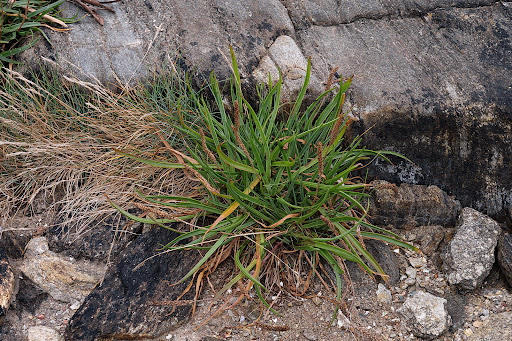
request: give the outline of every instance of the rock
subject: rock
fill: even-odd
[[[177,305],[173,313],[173,307],[169,305],[158,305],[153,303],[174,301],[183,292],[189,281],[175,285],[193,266],[197,260],[196,253],[189,251],[180,250],[158,255],[157,249],[160,245],[175,238],[176,234],[165,228],[154,228],[138,237],[124,249],[106,274],[102,283],[93,290],[71,319],[65,333],[66,339],[76,341],[85,340],[90,341],[104,339],[120,339],[155,338],[174,329],[180,324],[187,320],[191,309],[191,305]],[[186,300],[193,298],[193,289],[181,299]]]
[[[402,184],[399,186],[383,181],[374,181],[373,184],[374,189],[370,197],[370,215],[373,223],[383,225],[392,225],[398,228],[402,227],[411,228],[415,226],[428,225],[454,225],[460,208],[460,203],[450,197],[443,191],[436,186],[426,186],[406,184]]]
[[[389,305],[392,303],[392,296],[391,291],[386,288],[386,286],[381,283],[378,284],[378,289],[376,293],[377,297],[377,300],[381,302],[382,303]]]
[[[43,300],[44,300],[48,297],[48,293],[47,293],[40,288],[29,279],[28,278],[24,278],[19,281],[19,287],[18,291],[16,295],[16,304],[30,312],[34,316],[35,312],[39,307]]]
[[[101,279],[103,271],[103,266],[95,266],[90,263],[74,261],[67,257],[67,259],[49,250],[48,244],[45,237],[35,237],[28,243],[27,248],[21,269],[24,275],[55,299],[71,303],[83,300]]]
[[[379,264],[383,270],[386,275],[388,275],[388,280],[391,285],[395,285],[399,281],[400,277],[399,263],[396,254],[391,250],[389,246],[382,242],[377,240],[369,239],[365,241],[365,246],[367,250],[374,258]]]
[[[512,286],[512,234],[502,233],[500,236],[498,244],[498,251],[497,253],[498,263],[502,272],[510,285]]]
[[[43,326],[33,326],[28,329],[28,341],[64,341],[64,337],[60,335],[61,334],[57,331],[49,327]]]
[[[332,66],[340,66],[339,73],[343,75],[357,75],[346,98],[354,115],[360,120],[352,125],[355,133],[364,133],[362,144],[370,148],[391,150],[405,155],[414,162],[395,159],[392,165],[381,160],[369,168],[369,176],[394,182],[436,185],[456,197],[465,206],[473,207],[491,215],[497,214],[512,203],[512,147],[510,118],[512,114],[512,90],[509,85],[512,74],[510,59],[512,27],[512,7],[491,0],[483,1],[376,1],[368,2],[348,1],[287,0],[285,4],[291,13],[299,45],[306,56],[311,55],[314,72],[319,79],[326,79]]]
[[[447,301],[423,291],[417,291],[412,297],[408,297],[402,307],[398,311],[404,318],[407,329],[417,336],[431,340],[443,334],[451,324],[451,318],[448,314],[445,306]]]
[[[478,328],[473,330],[474,334],[468,337],[468,341],[493,341],[512,340],[512,312],[504,312],[502,313],[494,314],[483,322],[482,326]]]
[[[242,2],[233,0],[201,0],[195,1],[135,0],[110,4],[116,13],[102,12],[106,25],[100,26],[90,16],[72,25],[73,30],[64,34],[46,31],[51,43],[41,40],[34,49],[27,51],[22,58],[30,66],[47,59],[78,75],[88,74],[104,82],[119,80],[127,83],[172,60],[185,69],[194,70],[196,83],[202,82],[213,69],[220,80],[230,76],[228,44],[232,45],[237,56],[243,79],[250,83],[262,78],[251,76],[258,66],[276,75],[269,49],[277,38],[285,35],[292,38],[304,56],[311,56],[314,77],[325,81],[333,67],[339,66],[340,75],[356,75],[346,99],[352,114],[360,120],[352,125],[355,134],[373,128],[363,136],[363,144],[370,148],[396,151],[408,156],[414,163],[398,160],[392,164],[380,160],[369,168],[369,177],[386,177],[389,181],[422,184],[434,184],[458,198],[463,204],[493,215],[512,205],[512,173],[510,169],[512,149],[510,117],[512,110],[510,53],[511,49],[509,37],[512,33],[512,8],[509,3],[489,0],[381,1],[362,2],[354,0],[339,1],[299,0],[251,0]],[[77,8],[66,2],[63,14],[74,16]],[[181,58],[168,58],[169,50]],[[73,68],[67,61],[78,66]]]
[[[140,234],[141,226],[137,223],[130,223],[128,232],[117,236],[115,231],[121,226],[128,225],[127,220],[124,216],[112,215],[114,216],[101,218],[101,221],[94,221],[82,229],[85,230],[77,233],[63,223],[59,224],[49,229],[46,235],[50,247],[54,252],[58,252],[77,259],[84,259],[99,262],[103,262],[107,259],[114,259],[120,252],[125,245],[131,240],[133,235]]]
[[[467,318],[467,313],[468,299],[467,295],[454,293],[450,293],[444,297],[447,301],[446,308],[452,320],[452,328],[456,330],[461,328],[464,324]]]
[[[501,229],[497,222],[473,209],[469,208],[464,208],[461,213],[454,237],[447,245],[446,249],[441,255],[443,262],[443,269],[447,275],[449,283],[465,290],[472,290],[480,286],[490,272],[495,260],[494,252]]]
[[[349,319],[340,311],[342,310],[338,310],[337,317],[337,324],[338,328],[347,329],[349,328],[351,323]]]
[[[445,235],[446,229],[439,225],[433,225],[429,226],[421,226],[415,227],[405,233],[405,238],[410,241],[414,241],[415,245],[417,245],[423,253],[429,256],[433,255],[443,240]]]
[[[303,335],[305,339],[310,341],[314,341],[318,340],[318,337],[316,332],[310,329],[306,329],[303,331]]]
[[[11,268],[8,260],[4,251],[2,247],[0,247],[0,322],[2,322],[8,310],[11,303],[13,296],[15,288],[15,281],[14,274]]]
[[[73,25],[74,29],[66,34],[55,34],[51,31],[46,33],[51,41],[52,49],[48,49],[43,42],[24,57],[31,65],[42,56],[54,61],[69,71],[73,71],[83,78],[88,75],[104,83],[113,82],[118,78],[124,83],[143,77],[152,69],[159,68],[168,60],[170,54],[177,53],[180,57],[179,63],[185,68],[198,71],[194,74],[201,80],[208,77],[213,69],[219,79],[225,79],[231,75],[229,49],[229,44],[235,50],[243,78],[249,75],[267,52],[267,48],[279,35],[294,35],[294,29],[285,7],[277,0],[254,0],[242,2],[232,0],[222,1],[193,1],[179,0],[170,2],[163,0],[152,0],[149,7],[146,0],[136,0],[123,3],[119,2],[110,5],[116,13],[103,12],[104,26],[99,26],[93,18],[87,17]],[[74,16],[77,11],[76,6],[65,4],[63,15]],[[78,16],[82,17],[85,13],[80,9]],[[66,61],[77,66],[72,67]]]
[[[286,102],[296,99],[304,83],[307,67],[307,61],[299,48],[293,38],[284,35],[277,38],[268,50],[268,55],[264,56],[257,68],[253,71],[253,75],[259,83],[269,83],[269,73],[274,84],[279,80],[279,69],[283,79],[283,83],[281,95],[282,100]],[[316,77],[312,75],[309,82],[309,89],[314,89],[315,97],[319,96],[321,92],[320,83]]]

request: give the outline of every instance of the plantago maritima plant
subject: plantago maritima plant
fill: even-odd
[[[172,196],[141,196],[146,203],[156,204],[161,211],[172,212],[155,219],[137,217],[116,206],[123,214],[136,221],[162,225],[177,221],[186,221],[192,228],[187,231],[177,231],[179,236],[165,245],[164,249],[203,249],[202,257],[183,279],[200,282],[228,257],[232,257],[236,266],[235,276],[217,293],[217,297],[239,282],[240,293],[239,302],[252,287],[263,304],[268,305],[265,293],[277,285],[296,295],[302,295],[306,291],[311,276],[320,273],[326,263],[332,269],[336,282],[333,286],[339,304],[341,299],[345,267],[344,261],[354,261],[371,276],[378,275],[386,277],[381,267],[364,246],[364,239],[376,239],[402,247],[413,248],[389,232],[366,222],[366,211],[361,202],[368,185],[351,177],[351,172],[361,167],[363,160],[395,153],[371,151],[360,147],[360,139],[343,141],[349,121],[342,111],[346,91],[351,83],[351,78],[340,84],[338,91],[331,101],[324,105],[331,90],[325,92],[302,112],[301,108],[310,76],[309,62],[303,87],[289,113],[284,116],[280,100],[281,80],[267,90],[259,88],[259,107],[255,110],[243,95],[236,60],[231,49],[234,74],[231,85],[232,114],[226,112],[217,80],[212,72],[211,86],[218,112],[213,114],[204,99],[191,91],[198,108],[198,117],[186,119],[180,115],[177,129],[183,134],[188,145],[186,153],[166,146],[175,162],[142,159],[126,153],[119,153],[157,167],[180,168],[190,177],[201,183],[202,200]],[[199,216],[206,216],[204,227],[189,223]],[[300,269],[306,268],[309,263],[309,274],[300,273]]]

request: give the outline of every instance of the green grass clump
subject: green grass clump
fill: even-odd
[[[64,18],[60,17],[58,7],[67,0],[59,0],[55,1],[49,0],[0,0],[0,62],[7,63],[18,64],[12,57],[32,47],[39,40],[34,36],[37,31],[45,36],[41,28],[44,27],[57,31],[65,30],[67,27],[66,23],[74,22],[75,18]],[[49,25],[52,24],[57,24],[62,28],[56,28]]]
[[[386,277],[381,267],[364,246],[364,239],[375,239],[407,248],[414,248],[399,240],[397,236],[366,221],[366,209],[361,202],[367,196],[368,186],[361,179],[351,177],[352,172],[363,166],[362,162],[395,153],[373,151],[360,147],[360,137],[348,142],[343,139],[350,120],[342,111],[346,91],[350,85],[351,78],[341,83],[333,100],[327,100],[332,90],[326,91],[302,112],[302,107],[310,75],[310,62],[302,89],[289,113],[283,113],[280,101],[281,81],[267,89],[258,87],[259,107],[255,110],[244,97],[235,57],[231,50],[234,75],[231,84],[231,110],[226,109],[218,82],[212,73],[211,88],[218,112],[212,113],[207,103],[201,96],[191,93],[198,109],[197,116],[179,116],[176,125],[186,141],[186,152],[173,148],[163,140],[169,155],[175,160],[145,159],[123,152],[119,152],[128,157],[156,167],[182,169],[188,177],[200,183],[201,200],[184,196],[139,194],[147,206],[155,214],[152,219],[133,216],[115,204],[120,211],[133,220],[162,225],[178,221],[185,222],[189,229],[178,232],[179,236],[165,245],[164,249],[202,249],[202,258],[182,280],[191,279],[190,288],[195,280],[201,282],[225,259],[232,257],[237,271],[224,287],[216,293],[218,297],[239,282],[240,301],[253,288],[260,300],[269,308],[265,293],[278,286],[295,295],[302,295],[307,289],[311,275],[320,274],[326,263],[331,268],[335,278],[333,286],[339,304],[341,299],[345,269],[344,261],[354,261],[371,276],[376,275]],[[205,217],[202,224],[196,224],[197,217]],[[309,274],[302,271],[309,266]]]

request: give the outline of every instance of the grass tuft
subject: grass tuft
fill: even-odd
[[[282,80],[265,90],[259,89],[259,104],[255,109],[245,98],[242,92],[236,60],[232,51],[233,74],[231,85],[232,114],[225,108],[219,84],[212,72],[211,89],[217,108],[215,112],[199,94],[193,97],[198,115],[176,120],[176,128],[184,138],[186,153],[167,144],[168,158],[141,159],[125,151],[119,152],[123,156],[156,166],[183,169],[187,177],[198,182],[202,199],[198,200],[185,196],[140,194],[141,200],[165,212],[165,216],[146,218],[137,217],[122,209],[120,204],[112,204],[121,212],[135,221],[163,225],[175,221],[187,221],[188,230],[179,231],[179,236],[162,247],[170,250],[193,249],[202,251],[202,258],[181,281],[190,280],[189,290],[196,281],[196,298],[208,276],[214,272],[221,261],[232,258],[236,267],[235,273],[217,293],[217,298],[230,289],[234,289],[238,296],[237,302],[250,295],[252,289],[267,309],[273,310],[268,299],[273,290],[284,290],[295,295],[303,295],[309,287],[310,277],[326,275],[325,266],[329,267],[336,281],[330,285],[335,294],[337,307],[341,306],[343,279],[347,278],[344,261],[354,261],[371,276],[387,277],[380,266],[364,245],[364,239],[376,239],[407,248],[415,248],[397,239],[396,235],[366,222],[366,209],[361,202],[367,195],[368,185],[350,174],[374,158],[397,154],[391,152],[373,151],[360,147],[360,137],[344,142],[345,133],[350,121],[342,112],[346,92],[351,82],[351,78],[341,83],[331,101],[326,100],[334,92],[330,88],[300,113],[310,75],[309,61],[304,86],[289,113],[284,113],[280,98]],[[194,224],[201,217],[202,224]]]

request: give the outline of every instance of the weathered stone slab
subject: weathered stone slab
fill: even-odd
[[[50,251],[45,237],[35,237],[28,243],[27,248],[21,269],[24,275],[55,299],[72,303],[83,300],[101,279],[103,267],[99,267],[89,266],[84,262],[79,263],[71,259],[66,259],[62,256]]]
[[[123,339],[154,339],[174,329],[188,319],[191,309],[191,305],[177,305],[173,313],[173,306],[158,303],[176,300],[188,284],[188,281],[173,286],[190,270],[197,260],[197,254],[191,251],[175,251],[158,255],[157,248],[176,237],[176,233],[157,227],[140,236],[132,242],[124,249],[106,274],[101,284],[92,291],[70,321],[65,333],[66,340],[87,341],[110,339],[114,340]],[[187,300],[193,298],[193,289],[182,299]]]
[[[243,2],[232,0],[193,1],[179,0],[172,1],[152,0],[136,0],[125,2],[119,2],[109,5],[115,10],[115,14],[106,11],[101,13],[106,23],[101,27],[92,17],[88,17],[73,25],[74,29],[67,34],[48,32],[53,48],[49,50],[47,45],[41,43],[32,53],[54,60],[67,69],[71,69],[83,77],[90,75],[103,82],[113,82],[119,79],[123,84],[147,74],[147,70],[159,67],[179,53],[183,67],[193,68],[202,77],[208,77],[213,69],[220,80],[230,76],[230,64],[229,45],[233,46],[243,75],[247,76],[257,65],[274,39],[283,34],[294,34],[294,29],[285,7],[278,0],[248,1]],[[77,8],[70,4],[66,4],[63,14],[68,16],[76,14]],[[79,16],[85,15],[80,9]],[[77,68],[70,67],[69,62]]]
[[[405,184],[399,186],[383,181],[375,181],[372,183],[374,189],[371,193],[370,200],[370,216],[372,221],[376,224],[386,225],[390,224],[398,228],[404,227],[411,228],[415,226],[428,225],[444,225],[453,226],[461,209],[459,202],[450,197],[443,191],[436,186],[428,186]]]
[[[320,79],[325,79],[332,67],[339,66],[341,75],[356,75],[348,101],[353,107],[352,113],[361,120],[355,131],[362,132],[373,126],[364,136],[364,142],[368,147],[401,152],[414,162],[397,161],[394,166],[381,161],[371,170],[370,175],[393,181],[438,185],[463,203],[487,213],[496,214],[512,203],[512,139],[512,89],[509,84],[512,77],[512,47],[509,42],[512,31],[512,8],[507,4],[495,3],[491,5],[473,8],[439,8],[423,15],[407,17],[383,17],[378,20],[363,19],[368,15],[361,11],[352,16],[362,18],[346,25],[311,25],[304,29],[296,31],[305,55],[311,55],[314,69]],[[347,8],[348,1],[340,5],[341,11]],[[386,6],[389,1],[375,2]],[[464,2],[465,7],[477,2]]]
[[[492,4],[496,2],[492,0],[396,0],[372,0],[368,1],[340,0],[281,0],[289,10],[291,18],[296,23],[306,23],[310,25],[327,26],[332,26],[352,23],[357,20],[364,19],[370,19],[375,20],[387,17],[399,17],[418,16],[439,8],[454,7],[472,7]]]

